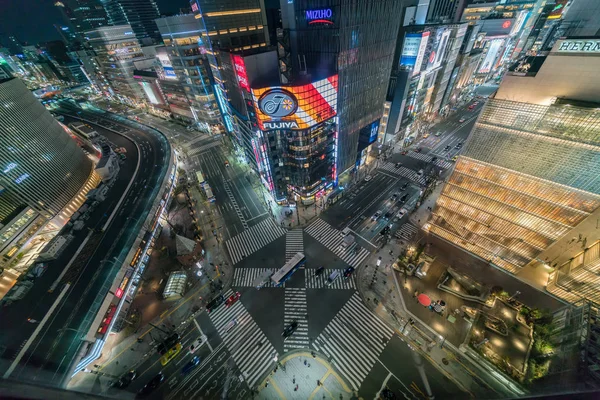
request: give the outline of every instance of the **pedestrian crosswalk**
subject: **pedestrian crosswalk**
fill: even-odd
[[[433,157],[427,154],[418,153],[413,151],[409,151],[407,154],[408,156],[430,163],[433,159]],[[436,157],[436,159],[433,163],[437,166],[444,169],[448,169],[452,167],[453,163]]]
[[[224,305],[211,312],[209,316],[218,333],[241,372],[249,387],[254,387],[257,382],[274,363],[275,349],[243,305],[241,301],[237,301],[234,305],[228,308]],[[224,296],[229,296],[234,293],[230,290]]]
[[[326,247],[349,265],[356,268],[368,256],[369,251],[361,247],[358,251],[355,250],[357,245],[349,248],[342,248],[343,237],[340,231],[336,229],[320,218],[318,218],[309,226],[304,231]]]
[[[226,241],[226,246],[234,266],[236,264],[244,258],[252,254],[271,242],[285,234],[287,230],[277,225],[271,218],[264,220],[239,234]]]
[[[287,232],[286,237],[286,261],[289,261],[295,254],[299,252],[304,253],[303,238],[303,233],[302,229],[295,229]]]
[[[221,140],[215,140],[211,142],[202,146],[193,148],[187,151],[187,155],[190,156],[201,153],[207,151],[211,148],[222,145]]]
[[[411,151],[409,151],[406,155],[410,157],[424,161],[428,163],[431,162],[431,161],[433,157],[429,156],[429,155],[417,152]]]
[[[273,283],[269,279],[272,274],[276,272],[276,269],[272,268],[236,268],[234,271],[234,276],[232,286],[236,288],[245,287],[257,287],[266,281],[267,283],[261,287],[275,287]],[[282,287],[285,287],[285,283],[283,283]]]
[[[239,206],[233,194],[229,185],[226,181],[223,181],[223,185],[231,202],[236,213],[240,219],[244,228],[244,229],[248,229],[249,227],[246,220],[243,215]]]
[[[340,277],[337,278],[331,285],[327,286],[326,282],[328,278],[332,273],[335,269],[325,269],[320,275],[316,276],[314,274],[314,269],[306,270],[305,277],[305,287],[308,289],[318,289],[322,288],[335,289],[356,289],[355,277],[353,275],[346,279],[344,279],[342,270],[338,270],[340,273]]]
[[[454,163],[444,160],[438,159],[433,163],[437,166],[444,169],[450,169],[453,165]]]
[[[398,238],[402,238],[408,241],[412,240],[412,239],[416,234],[419,231],[416,227],[409,223],[404,223],[398,230],[395,235]]]
[[[407,178],[423,186],[427,185],[424,177],[419,175],[414,171],[408,168],[402,166],[396,167],[394,163],[388,162],[384,162],[386,163],[380,164],[379,169],[385,170],[397,175]]]
[[[288,326],[295,321],[298,323],[298,327],[292,335],[284,340],[283,348],[285,352],[295,349],[308,348],[309,346],[308,329],[306,292],[305,288],[285,288],[284,309],[284,327]]]
[[[359,296],[356,291],[350,299],[327,326],[313,343],[314,348],[329,357],[337,368],[352,386],[354,390],[358,390],[364,380],[393,335],[393,330],[388,327],[363,305]]]

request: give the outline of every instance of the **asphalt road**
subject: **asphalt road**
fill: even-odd
[[[47,292],[86,234],[87,230],[56,260],[52,262],[47,273],[40,279],[25,298],[0,310],[0,320],[6,321],[0,333],[0,342],[5,346],[2,356],[2,372],[6,371],[23,345],[27,342],[37,325],[27,322],[28,317],[40,322],[60,294],[63,284],[69,281],[71,285],[46,324],[39,333],[10,376],[15,379],[31,380],[59,386],[80,346],[82,337],[86,334],[94,317],[120,266],[115,260],[123,260],[137,236],[139,222],[145,219],[166,172],[165,166],[168,160],[169,150],[167,142],[145,132],[121,127],[130,140],[111,132],[98,128],[112,142],[127,149],[127,157],[115,184],[109,193],[109,197],[101,204],[88,221],[87,227],[103,227],[133,175],[139,154],[132,140],[139,144],[141,152],[140,167],[135,181],[112,222],[103,233],[92,233],[89,242],[98,246],[80,253],[83,258],[82,263],[74,263],[65,276],[62,282],[52,294]],[[82,111],[80,117],[99,118],[93,113]],[[56,112],[66,111],[68,115],[75,110],[70,105]]]
[[[253,188],[254,178],[244,169],[240,165],[235,158],[227,155],[220,137],[209,136],[188,146],[184,145],[187,149],[189,156],[187,162],[192,171],[201,171],[211,188],[216,199],[214,205],[218,211],[218,215],[222,217],[223,221],[219,221],[217,229],[221,229],[225,240],[238,234],[268,217],[264,199],[260,199]],[[227,161],[230,166],[225,166]]]

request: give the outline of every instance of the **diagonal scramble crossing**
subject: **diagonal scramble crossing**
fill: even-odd
[[[392,329],[388,327],[363,305],[357,291],[349,300],[314,342],[313,347],[332,359],[333,363],[351,384],[354,390],[358,390],[394,333]]]
[[[219,335],[223,340],[232,358],[236,363],[248,385],[252,388],[261,377],[273,364],[273,357],[277,352],[243,305],[241,301],[238,301],[228,309],[224,304],[209,314],[209,316]],[[228,297],[234,292],[230,290],[223,296]]]
[[[276,225],[274,221],[270,218],[262,221],[256,225],[248,229],[226,241],[226,246],[234,266],[236,264],[244,258],[252,254],[273,241],[282,236],[286,233],[286,229]]]
[[[357,252],[352,248],[345,249],[341,247],[343,241],[343,237],[340,231],[336,229],[320,218],[319,218],[304,230],[307,233],[326,247],[350,266],[357,268],[360,264],[368,255],[369,251],[364,248],[362,248]]]

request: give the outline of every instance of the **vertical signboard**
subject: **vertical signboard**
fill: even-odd
[[[419,51],[422,35],[421,33],[410,33],[405,35],[400,61],[400,65],[414,67],[416,63],[417,57]]]
[[[250,87],[249,85],[248,78],[243,57],[238,55],[232,55],[233,63],[238,81],[239,86],[247,91],[250,91]]]
[[[423,61],[430,35],[430,32],[423,32],[421,36],[421,39],[414,66],[413,71],[413,76],[419,74]]]

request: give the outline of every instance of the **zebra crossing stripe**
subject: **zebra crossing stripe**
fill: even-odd
[[[421,160],[427,162],[432,162],[430,161],[434,158],[430,156],[425,154],[419,153],[413,151],[409,151],[407,155],[410,157]]]
[[[411,224],[407,223],[404,223],[396,233],[394,236],[403,238],[407,240],[411,240],[418,231],[418,229]]]
[[[414,171],[403,166],[397,167],[393,163],[389,162],[385,162],[377,168],[380,169],[394,173],[394,174],[402,176],[419,184],[425,187],[426,181],[424,177],[419,175]]]
[[[223,180],[223,185],[232,204],[236,213],[240,219],[244,228],[244,229],[248,229],[248,225],[245,218],[242,213],[240,208],[227,182]]]
[[[343,241],[343,238],[340,231],[336,229],[320,218],[318,218],[309,226],[304,231],[325,246],[342,260],[351,266],[357,268],[369,254],[369,251],[362,247],[357,254],[353,248],[342,248],[341,245]]]
[[[359,388],[366,377],[375,364],[394,332],[381,321],[369,310],[363,305],[356,291],[349,300],[329,323],[313,344],[313,347],[331,358],[333,363],[347,379],[355,391]]]
[[[277,270],[273,268],[236,268],[234,271],[234,277],[233,281],[232,286],[237,288],[240,287],[257,287],[259,283],[258,279],[266,275],[271,275]],[[274,287],[274,285],[270,280],[262,287]],[[280,286],[285,287],[285,282]],[[265,274],[265,272],[269,272],[269,274]]]
[[[303,238],[303,231],[300,229],[295,229],[287,232],[286,237],[286,261],[289,261],[297,252],[304,253]]]
[[[433,163],[437,166],[444,169],[450,169],[453,165],[453,163],[452,162],[438,159]]]
[[[272,345],[247,311],[240,301],[229,307],[221,306],[216,310],[210,313],[209,316],[218,333],[221,337],[230,354],[245,378],[250,388],[254,387],[257,381],[267,369],[271,367],[273,362],[273,356],[276,352]],[[228,333],[226,330],[228,323],[234,319],[238,322]],[[234,292],[230,290],[224,296],[228,297]]]
[[[195,154],[201,153],[211,148],[222,145],[221,144],[220,140],[216,140],[208,144],[195,148],[188,150],[187,154],[188,156],[197,155]]]
[[[265,219],[256,225],[248,229],[226,241],[226,246],[231,258],[233,266],[244,258],[252,254],[271,242],[285,234],[286,230],[278,225],[271,219]]]
[[[306,292],[305,288],[285,288],[284,305],[284,325],[287,326],[295,321],[299,324],[295,332],[289,337],[284,340],[284,352],[285,352],[295,349],[309,348],[308,329],[308,321],[306,320],[307,310]]]
[[[342,276],[338,277],[330,286],[326,285],[328,277],[332,274],[335,269],[325,269],[319,276],[315,276],[313,270],[306,270],[305,277],[305,287],[308,289],[319,289],[323,288],[334,289],[350,289],[357,290],[354,274],[347,279]]]

